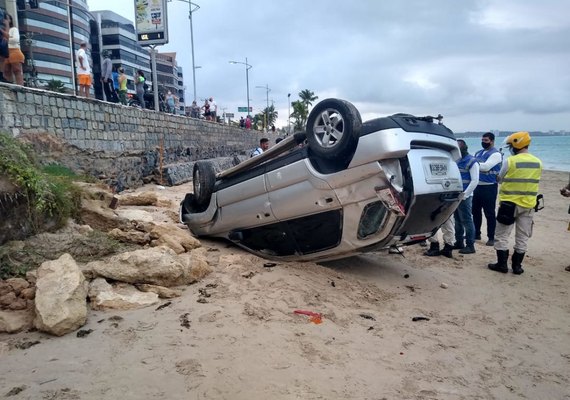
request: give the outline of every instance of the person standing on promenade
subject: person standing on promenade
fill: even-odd
[[[106,99],[106,101],[111,102],[116,102],[115,99],[116,96],[114,92],[113,73],[113,68],[111,59],[107,50],[104,50],[102,53],[104,59],[101,65],[101,80]]]
[[[473,194],[473,217],[475,229],[475,240],[481,240],[481,236],[482,214],[484,213],[487,225],[487,235],[488,239],[486,246],[493,246],[496,226],[496,216],[495,212],[498,189],[498,183],[497,178],[501,167],[502,155],[494,146],[495,140],[495,134],[488,132],[482,135],[481,145],[483,149],[478,151],[475,155],[475,157],[479,163],[479,182]]]
[[[91,69],[88,57],[86,51],[88,43],[84,42],[80,44],[80,48],[77,53],[78,69],[77,76],[78,74],[79,95],[84,97],[89,98],[90,94],[90,89],[92,84],[91,75]]]
[[[476,252],[474,247],[475,233],[475,229],[473,221],[472,208],[473,193],[479,181],[479,166],[477,160],[468,151],[468,146],[464,140],[457,140],[462,157],[457,163],[462,178],[463,188],[463,196],[459,205],[454,214],[455,220],[455,233],[456,243],[454,248],[459,249],[459,254],[472,254]],[[465,235],[465,243],[464,240],[464,233]]]
[[[217,122],[217,104],[212,97],[209,98],[210,112],[210,120]]]
[[[144,101],[145,86],[146,78],[145,80],[144,74],[142,70],[138,70],[136,73],[135,78],[135,89],[137,97],[139,101],[140,105],[143,110],[146,108],[145,99]]]
[[[127,105],[127,84],[128,80],[127,77],[124,72],[124,68],[120,67],[118,71],[119,73],[118,81],[119,83],[119,89],[118,91],[120,103],[124,105]]]
[[[537,198],[542,170],[542,161],[530,153],[528,149],[531,142],[531,135],[523,130],[512,134],[506,139],[506,143],[513,155],[507,158],[500,171],[499,176],[500,187],[499,192],[499,209],[497,215],[497,225],[495,237],[495,248],[497,255],[497,263],[488,264],[488,269],[503,273],[508,273],[509,237],[515,224],[516,224],[514,251],[511,259],[513,273],[519,275],[523,273],[522,262],[526,253],[528,240],[532,236],[533,218],[537,203]]]
[[[197,104],[195,100],[194,100],[191,105],[190,114],[191,118],[200,118],[200,108]]]
[[[24,82],[23,77],[23,64],[25,60],[25,57],[20,48],[20,34],[18,29],[14,25],[12,16],[6,13],[8,26],[8,46],[9,56],[4,61],[4,79],[8,81],[22,86]]]

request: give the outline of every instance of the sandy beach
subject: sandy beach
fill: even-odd
[[[13,335],[0,334],[0,398],[21,399],[232,399],[544,399],[570,399],[570,273],[563,269],[570,264],[570,242],[568,200],[559,194],[559,189],[568,183],[568,173],[546,171],[540,185],[547,206],[535,216],[535,227],[522,275],[500,274],[487,270],[487,263],[495,260],[495,251],[478,241],[475,255],[454,254],[454,259],[422,256],[425,247],[406,248],[403,255],[372,253],[320,265],[312,263],[279,263],[269,268],[264,260],[249,254],[224,241],[201,240],[214,271],[199,283],[184,288],[183,296],[162,302],[162,306],[119,312],[89,311],[88,324],[81,329],[92,329],[90,335],[55,337],[37,332],[25,332]],[[186,185],[161,190],[151,185],[140,190],[156,190],[160,196],[179,201],[192,186]],[[302,310],[323,314],[320,325],[293,311]]]

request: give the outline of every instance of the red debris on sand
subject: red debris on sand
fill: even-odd
[[[309,316],[310,318],[309,317],[310,322],[312,322],[316,324],[321,324],[322,322],[322,314],[309,311],[301,310],[295,310],[294,313],[296,314]]]

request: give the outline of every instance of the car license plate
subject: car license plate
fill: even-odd
[[[430,172],[432,176],[437,177],[447,176],[447,172],[448,168],[447,164],[443,163],[431,163],[429,164],[430,168]]]

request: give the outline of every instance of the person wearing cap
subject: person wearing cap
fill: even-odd
[[[504,162],[499,174],[499,209],[497,215],[497,224],[494,247],[497,255],[497,263],[488,264],[488,268],[494,271],[504,273],[508,273],[509,243],[509,236],[516,225],[514,250],[511,259],[513,273],[519,275],[523,273],[522,262],[526,254],[528,239],[532,236],[533,218],[537,202],[537,198],[542,170],[542,161],[528,151],[531,141],[530,133],[523,131],[512,133],[506,140],[506,144],[512,155]]]
[[[117,102],[116,94],[114,89],[113,76],[113,68],[109,53],[107,50],[103,50],[102,54],[103,58],[103,61],[101,65],[101,80],[106,99],[106,101],[111,102]]]
[[[454,214],[455,222],[455,236],[456,242],[454,248],[459,250],[459,254],[472,254],[476,252],[474,247],[475,235],[475,229],[472,212],[472,207],[473,193],[479,181],[479,164],[474,156],[469,154],[466,142],[459,138],[457,141],[462,158],[457,161],[457,165],[462,178],[463,190],[462,199]]]
[[[80,48],[77,53],[77,72],[79,88],[79,95],[84,97],[89,98],[90,94],[90,88],[92,84],[91,75],[91,69],[88,57],[86,51],[87,47],[87,43],[83,42],[80,46]]]

